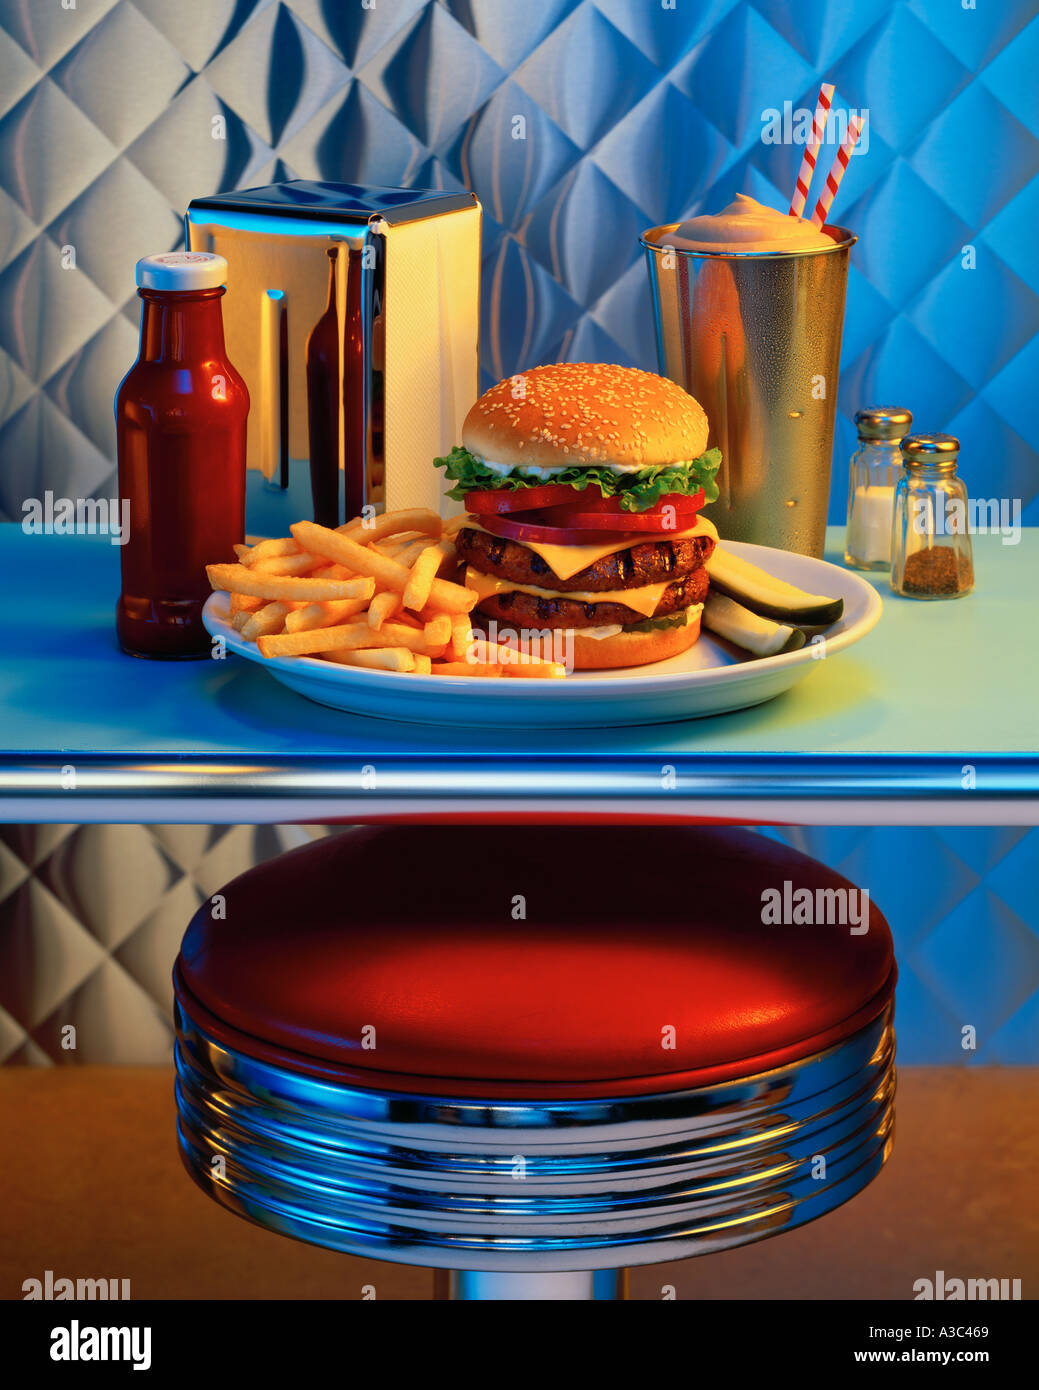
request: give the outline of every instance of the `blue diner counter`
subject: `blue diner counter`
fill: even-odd
[[[883,575],[874,579],[886,609],[875,631],[775,700],[743,711],[694,720],[634,727],[546,731],[527,723],[503,731],[429,726],[342,713],[308,702],[244,659],[152,662],[125,657],[116,644],[113,622],[120,552],[106,537],[25,535],[17,524],[0,525],[0,564],[4,597],[0,660],[0,819],[30,822],[114,821],[241,822],[366,820],[413,817],[693,819],[820,823],[1034,823],[1039,811],[1039,642],[1039,529],[1025,530],[1018,545],[1003,545],[999,536],[975,537],[976,593],[958,601],[923,603],[893,596]],[[844,534],[830,530],[827,558],[840,561]]]

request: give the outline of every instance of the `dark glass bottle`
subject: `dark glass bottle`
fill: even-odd
[[[310,476],[314,519],[318,524],[335,528],[339,523],[339,487],[340,357],[337,300],[337,276],[338,246],[328,248],[329,270],[329,287],[326,309],[312,329],[307,341],[306,362]]]
[[[307,338],[306,360],[310,472],[314,519],[320,524],[335,528],[345,518],[340,515],[340,472],[344,494],[343,509],[347,521],[358,515],[365,503],[365,372],[362,299],[363,291],[363,262],[361,250],[340,244],[328,247],[329,284],[326,308]],[[343,316],[341,321],[338,303],[341,256],[347,261]]]

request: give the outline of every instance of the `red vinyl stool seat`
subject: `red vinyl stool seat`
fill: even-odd
[[[862,1188],[884,1164],[893,1131],[895,966],[888,924],[854,886],[816,861],[748,831],[694,829],[402,827],[346,831],[251,869],[200,908],[187,932],[176,968],[179,1141],[188,1170],[212,1197],[265,1226],[346,1251],[504,1278],[505,1289],[575,1272],[675,1259],[761,1238],[824,1213]]]

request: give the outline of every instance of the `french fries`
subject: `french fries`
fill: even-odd
[[[368,624],[376,631],[380,630],[384,622],[399,612],[402,605],[401,595],[391,590],[385,590],[375,595],[368,608]]]
[[[403,592],[402,607],[417,612],[425,608],[429,600],[433,582],[441,566],[447,559],[446,553],[439,545],[435,544],[423,550],[417,555],[411,567],[411,576]]]
[[[452,634],[451,618],[446,614],[440,614],[425,622],[422,630],[426,642],[432,647],[445,648],[451,640]]]
[[[243,636],[248,640],[257,640],[260,636],[280,632],[285,625],[289,612],[287,605],[279,601],[272,601],[256,612],[248,616],[240,630]]]
[[[483,636],[474,640],[465,660],[491,664],[502,667],[506,675],[518,678],[545,678],[552,679],[565,677],[567,668],[561,663],[490,641]]]
[[[243,549],[245,554],[239,554],[240,563],[250,566],[258,561],[300,554],[299,546],[292,537],[284,538],[263,540],[251,547],[235,547],[236,554]]]
[[[435,675],[466,676],[476,676],[486,678],[505,676],[505,668],[500,665],[462,661],[440,661],[431,664],[431,674]]]
[[[501,668],[504,674],[512,678],[545,679],[560,679],[566,677],[566,668],[564,664],[551,661],[539,661],[537,662],[512,662]]]
[[[358,598],[371,598],[375,593],[375,584],[369,577],[347,580],[319,579],[308,576],[267,576],[240,565],[217,564],[207,566],[207,575],[213,588],[222,589],[270,600],[299,599],[310,601]]]
[[[392,555],[395,560],[407,568],[411,569],[419,556],[429,548],[434,547],[437,543],[429,538],[418,537],[410,540]]]
[[[477,592],[451,579],[458,563],[454,539],[458,521],[446,523],[427,509],[409,509],[351,522],[334,530],[305,520],[291,526],[292,535],[235,547],[237,563],[206,566],[212,588],[229,591],[231,625],[265,657],[314,657],[341,665],[405,674],[492,678],[507,676],[554,678],[566,674],[563,665],[530,657],[474,634],[469,617],[478,599]]]
[[[404,594],[411,577],[411,571],[407,566],[378,553],[368,545],[363,545],[348,536],[310,522],[303,521],[291,526],[292,533],[302,547],[350,569],[356,574],[371,577],[379,586]],[[479,597],[476,592],[450,582],[433,578],[427,600],[441,611],[454,614],[470,612]]]
[[[359,517],[337,529],[339,534],[350,536],[366,545],[370,545],[387,537],[410,531],[422,533],[437,538],[442,534],[443,524],[439,515],[427,509],[421,508],[388,513],[369,519]]]
[[[465,661],[473,641],[473,634],[468,615],[456,615],[451,622],[451,637],[450,646],[452,659],[456,661]]]
[[[232,592],[230,596],[231,600],[230,609],[232,615],[236,615],[240,612],[250,613],[256,611],[264,605],[264,600],[259,597]]]
[[[283,576],[308,574],[320,568],[322,564],[321,559],[306,553],[270,558],[252,559],[250,567],[253,572]]]
[[[402,647],[428,655],[441,655],[447,644],[427,637],[426,631],[388,622],[376,633],[365,621],[347,624],[301,632],[262,636],[257,639],[259,650],[265,657],[314,654],[340,649],[354,649],[388,647]]]
[[[357,577],[352,572],[337,564],[323,566],[313,571],[310,577],[326,579],[348,579]]]
[[[375,603],[379,596],[369,600],[364,598],[325,602],[317,602],[308,604],[288,614],[285,620],[285,631],[289,633],[336,625],[365,612],[370,602]]]
[[[417,656],[405,648],[369,648],[365,649],[339,649],[325,653],[326,659],[342,664],[402,672],[411,672],[417,669],[416,663],[420,660],[429,661],[428,657]]]

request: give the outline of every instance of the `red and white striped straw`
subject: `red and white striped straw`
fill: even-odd
[[[832,100],[835,88],[830,84],[823,84],[820,90],[811,135],[807,143],[797,178],[794,193],[789,210],[791,216],[802,217],[816,163],[819,148],[823,141]]]
[[[812,224],[820,228],[825,225],[828,213],[845,172],[853,149],[864,125],[864,119],[856,114],[851,119],[844,139],[836,154],[834,161],[827,176],[824,191],[817,204],[811,219]]]

